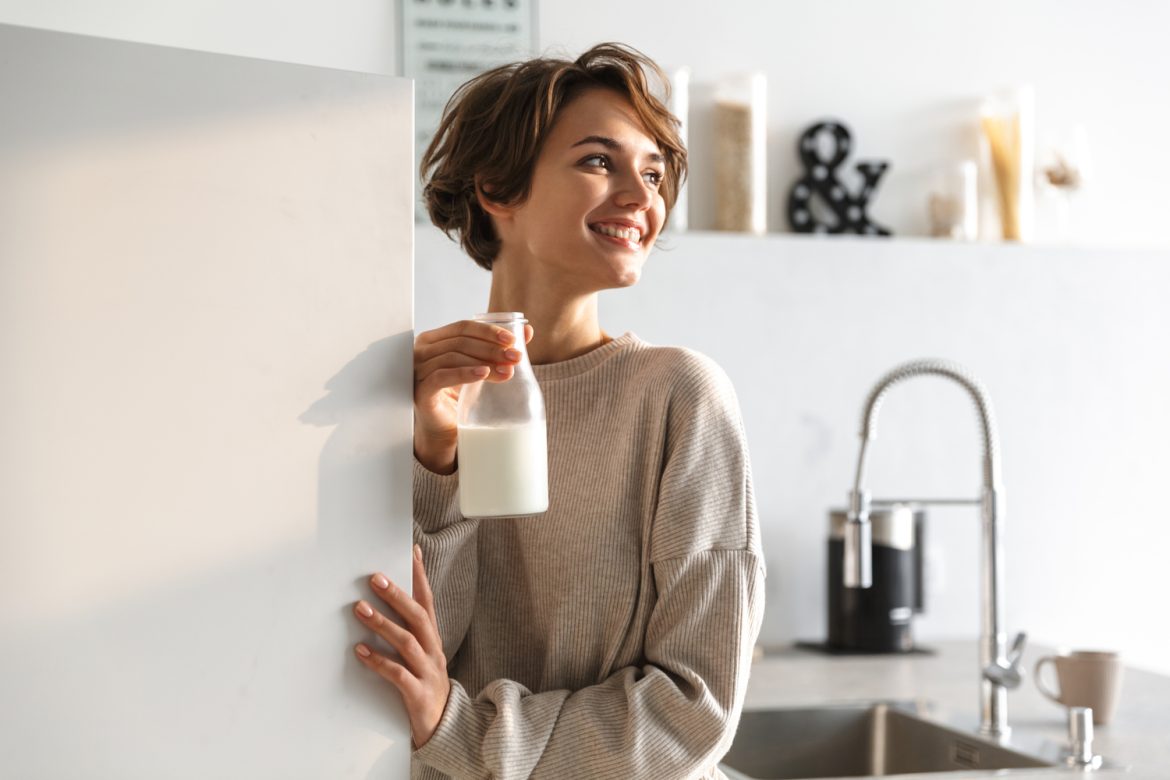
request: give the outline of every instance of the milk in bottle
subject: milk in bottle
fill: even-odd
[[[457,409],[458,431],[457,453],[459,481],[460,511],[466,517],[508,517],[541,514],[548,508],[548,473],[546,419],[543,398],[526,352],[524,326],[527,321],[520,312],[497,312],[477,315],[474,319],[510,329],[516,335],[512,347],[522,354],[511,378],[503,382],[479,381],[462,385]]]

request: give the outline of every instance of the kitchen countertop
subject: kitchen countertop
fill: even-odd
[[[966,640],[922,643],[935,654],[859,656],[835,656],[795,646],[765,647],[764,654],[753,663],[744,706],[744,711],[878,700],[926,701],[931,708],[927,717],[970,732],[977,731],[980,707],[978,648],[977,639]],[[1170,677],[1126,666],[1116,714],[1111,723],[1094,727],[1094,751],[1110,762],[1129,769],[1099,769],[1093,775],[1130,780],[1170,780]],[[1042,647],[1027,647],[1021,668],[1027,672],[1020,687],[1008,692],[1007,721],[1013,732],[1005,744],[1019,747],[1042,740],[1054,751],[1059,744],[1067,748],[1067,710],[1039,694],[1032,673],[1036,660],[1055,651]],[[1016,776],[1023,778],[1068,778],[1080,773],[1068,769],[1048,768],[988,771],[961,771],[910,775],[915,778],[956,778]],[[1045,669],[1046,679],[1055,672]]]

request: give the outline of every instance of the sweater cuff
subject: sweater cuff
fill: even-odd
[[[412,481],[413,493],[413,514],[415,522],[423,532],[434,533],[464,519],[459,511],[458,492],[459,483],[458,470],[449,475],[442,475],[431,471],[424,466],[414,456]]]
[[[413,752],[412,757],[452,777],[474,776],[482,773],[482,765],[477,754],[485,733],[486,725],[480,720],[473,701],[463,686],[456,679],[450,678],[451,688],[443,714],[434,732],[424,745]]]

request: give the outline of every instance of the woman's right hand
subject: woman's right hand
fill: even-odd
[[[457,402],[462,384],[483,380],[501,382],[510,379],[520,358],[519,352],[510,349],[514,336],[509,330],[487,323],[464,320],[418,334],[414,344],[414,454],[421,464],[437,474],[454,473],[457,444]],[[532,340],[534,332],[532,326],[525,324],[525,344]]]

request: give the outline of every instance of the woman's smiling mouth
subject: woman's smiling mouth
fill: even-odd
[[[589,226],[590,230],[599,236],[599,238],[612,244],[636,251],[641,249],[642,232],[639,228],[620,226],[609,223],[597,223]]]

